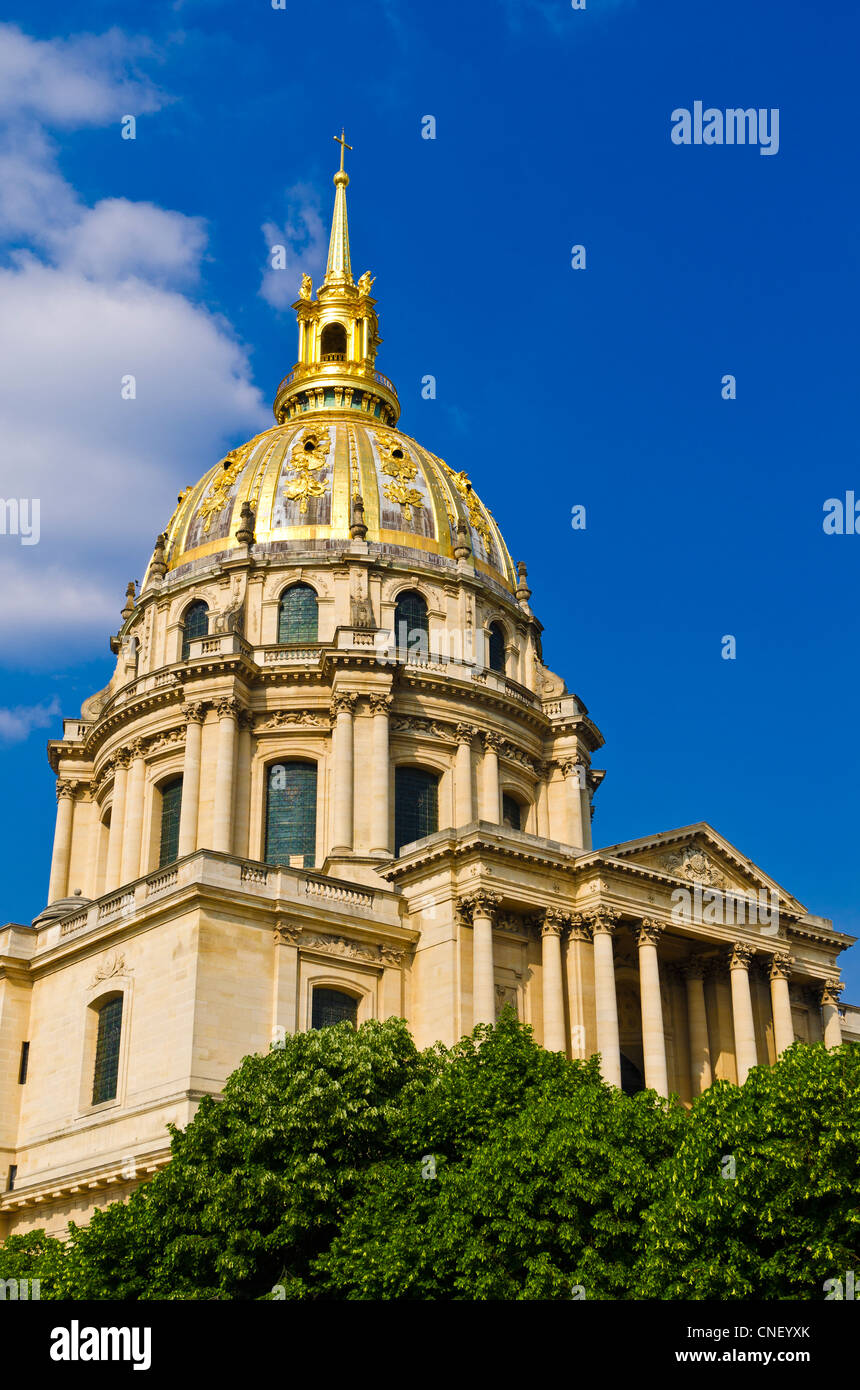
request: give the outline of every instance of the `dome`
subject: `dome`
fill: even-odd
[[[476,570],[516,591],[517,574],[500,531],[489,510],[478,499],[465,472],[457,472],[400,430],[361,417],[354,409],[308,412],[265,431],[232,451],[182,496],[166,531],[165,557],[169,571],[240,547],[236,536],[243,504],[248,503],[255,514],[255,552],[288,555],[291,551],[330,550],[350,541],[353,501],[362,498],[368,542],[401,559],[411,551],[455,561],[455,547],[462,542],[462,522]]]

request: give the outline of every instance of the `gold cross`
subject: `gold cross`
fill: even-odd
[[[342,129],[341,137],[333,137],[334,140],[341,145],[340,166],[340,171],[344,172],[344,163],[345,149],[349,148],[352,152],[353,147],[345,141],[345,132],[343,127]]]

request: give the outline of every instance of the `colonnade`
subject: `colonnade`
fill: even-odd
[[[568,952],[586,940],[593,944],[593,988],[597,1051],[601,1056],[601,1070],[606,1082],[621,1087],[621,1061],[613,938],[621,915],[613,908],[599,908],[586,916],[548,907],[539,915],[542,949],[543,1046],[553,1051],[570,1051],[574,1057],[585,1056],[584,1026],[578,1020],[579,1001],[570,998],[570,1038],[566,1031],[562,938],[569,932]],[[645,1086],[666,1097],[669,1093],[658,945],[665,926],[654,919],[642,918],[633,924],[638,956]],[[457,903],[461,920],[471,924],[473,935],[473,1024],[495,1022],[496,1008],[494,969],[493,926],[502,900],[496,892],[480,890],[462,896]],[[731,981],[732,1020],[738,1085],[744,1082],[758,1061],[749,970],[754,951],[739,941],[729,949],[727,962]],[[704,991],[705,960],[692,956],[683,966],[686,988],[690,1059],[690,1081],[693,1097],[702,1093],[713,1081]],[[787,953],[774,953],[768,963],[775,1046],[778,1055],[795,1042],[788,983],[793,959]],[[842,985],[830,981],[822,987],[822,1020],[826,1047],[837,1047],[842,1042],[837,998]]]

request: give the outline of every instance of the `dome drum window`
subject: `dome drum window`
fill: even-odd
[[[438,801],[439,775],[430,770],[412,766],[399,766],[395,770],[395,855],[399,855],[402,846],[435,833],[438,829]]]
[[[318,621],[317,592],[309,585],[301,583],[290,586],[282,595],[279,606],[278,633],[278,641],[279,645],[298,644],[316,644],[318,640]]]
[[[191,604],[184,614],[182,629],[182,640],[181,659],[184,661],[189,659],[191,642],[208,635],[209,627],[209,614],[208,605],[201,599]]]
[[[266,831],[265,859],[268,864],[289,865],[299,863],[304,867],[314,867],[316,855],[316,825],[317,769],[314,763],[295,761],[276,763],[269,767],[267,777]]]

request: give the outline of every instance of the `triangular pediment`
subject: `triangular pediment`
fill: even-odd
[[[600,858],[631,863],[661,873],[685,885],[691,884],[731,893],[758,893],[762,891],[776,895],[782,911],[803,917],[808,914],[805,906],[709,825],[702,823],[607,847],[599,851]]]

